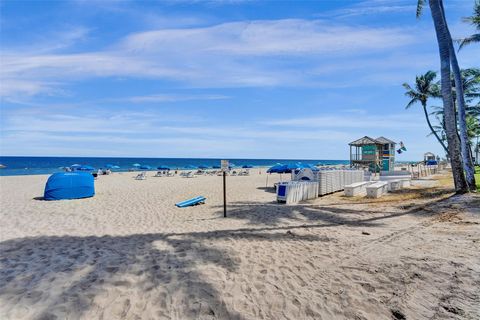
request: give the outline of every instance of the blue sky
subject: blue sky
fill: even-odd
[[[412,83],[416,74],[439,69],[438,50],[428,7],[419,21],[415,17],[416,0],[402,1],[371,0],[367,1],[102,1],[85,0],[66,1],[0,1],[1,68],[0,75],[1,115],[1,155],[176,157],[344,159],[348,159],[348,142],[365,135],[376,137],[382,135],[405,144],[409,151],[397,157],[400,161],[420,159],[425,151],[441,152],[441,148],[428,131],[420,107],[404,110],[408,101],[401,85],[405,81]],[[460,20],[472,13],[473,1],[446,1],[447,16],[454,38],[472,34],[474,29]],[[473,45],[461,51],[458,57],[462,68],[478,66],[479,47]]]

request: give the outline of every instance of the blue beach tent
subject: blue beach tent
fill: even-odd
[[[83,172],[68,172],[64,173],[55,173],[51,175],[47,181],[44,192],[44,200],[54,200],[77,199],[91,197],[95,195],[94,186],[94,178],[92,174]]]

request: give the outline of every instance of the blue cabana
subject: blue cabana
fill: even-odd
[[[93,174],[81,172],[68,172],[64,173],[56,173],[50,176],[46,184],[44,192],[44,200],[54,200],[77,199],[91,197],[93,197],[95,193],[94,188],[94,179]]]

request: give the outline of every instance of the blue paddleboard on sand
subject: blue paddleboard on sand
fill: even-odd
[[[187,200],[177,203],[175,205],[180,208],[196,205],[200,204],[205,202],[206,198],[202,196],[200,196]]]

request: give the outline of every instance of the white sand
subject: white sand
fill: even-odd
[[[441,190],[431,190],[427,197],[400,199],[387,197],[379,201],[347,200],[336,194],[304,204],[289,206],[275,203],[274,193],[265,191],[265,174],[247,177],[228,177],[229,218],[223,219],[221,177],[173,178],[154,178],[152,172],[145,181],[133,180],[134,172],[100,177],[96,183],[96,196],[88,199],[50,202],[33,199],[42,196],[46,176],[0,177],[1,212],[0,217],[0,319],[403,319],[480,319],[480,198],[474,196],[450,199],[437,204],[432,203],[446,194]],[[205,205],[182,209],[175,208],[173,203],[198,195],[208,197]],[[272,175],[269,179],[271,185],[279,176]]]

